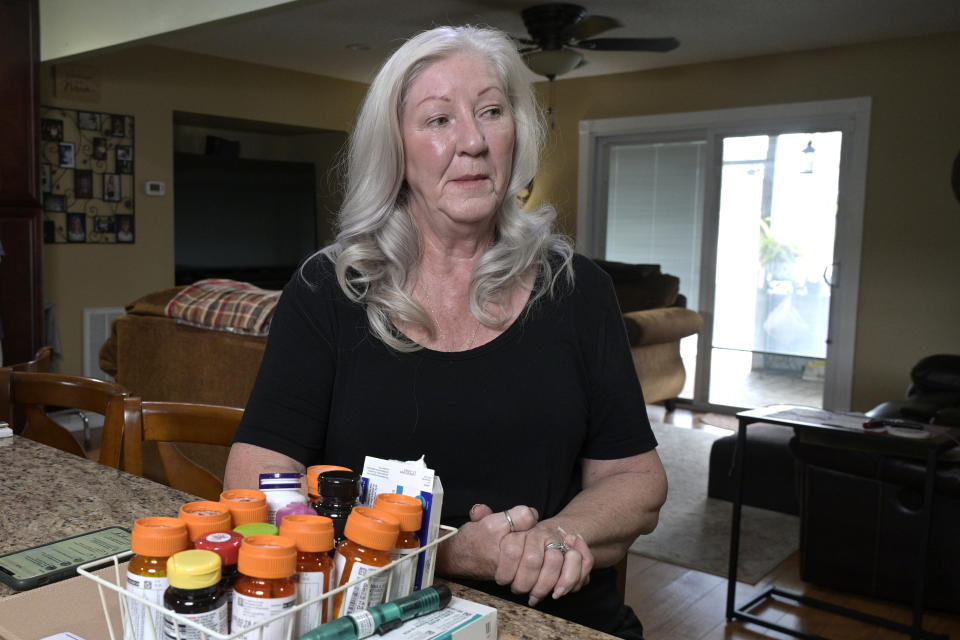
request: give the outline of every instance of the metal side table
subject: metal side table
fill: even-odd
[[[778,405],[738,413],[739,426],[734,462],[735,486],[732,517],[726,614],[727,620],[748,622],[806,640],[828,640],[821,636],[787,627],[765,620],[749,612],[768,598],[780,598],[902,633],[916,640],[948,640],[948,636],[925,631],[922,626],[935,479],[938,456],[957,444],[957,429],[931,425],[924,428],[931,435],[923,439],[905,438],[862,428],[863,417],[808,408]],[[747,426],[759,422],[793,428],[798,431],[843,433],[847,438],[862,439],[879,452],[916,457],[926,460],[926,473],[923,494],[921,545],[924,558],[916,570],[912,625],[908,625],[774,587],[768,589],[739,607],[735,606],[743,489]]]

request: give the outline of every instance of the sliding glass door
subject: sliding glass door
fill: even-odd
[[[604,259],[621,262],[659,264],[662,272],[679,277],[681,295],[685,296],[688,309],[698,309],[701,274],[701,253],[703,218],[703,183],[706,158],[706,140],[695,139],[665,142],[619,141],[607,146],[609,174]],[[697,336],[689,336],[682,341],[681,347],[688,375],[681,397],[692,397],[697,348]]]
[[[589,254],[620,262],[660,264],[663,272],[678,276],[688,307],[699,311],[706,321],[703,332],[680,343],[688,380],[680,398],[706,409],[746,408],[781,403],[843,408],[849,401],[859,253],[860,212],[856,196],[865,161],[866,117],[810,117],[805,124],[794,117],[755,122],[724,122],[727,112],[710,112],[699,127],[634,126],[634,132],[615,132],[627,121],[594,121],[581,128],[581,149],[590,170],[587,201],[594,203],[596,215],[578,225],[578,247]],[[844,101],[851,112],[870,104],[857,101]],[[662,126],[665,117],[634,119]],[[591,128],[614,130],[593,134]]]
[[[781,403],[822,406],[831,294],[829,277],[833,261],[842,132],[836,131],[723,137],[712,331],[707,402],[712,405],[750,407]]]

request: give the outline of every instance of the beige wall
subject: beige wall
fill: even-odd
[[[873,100],[853,396],[854,409],[866,409],[883,400],[903,396],[910,366],[920,357],[935,352],[960,352],[960,255],[955,248],[960,232],[960,207],[950,193],[948,171],[960,146],[960,87],[956,81],[960,60],[960,33],[939,36],[558,82],[556,88],[556,123],[533,200],[547,199],[557,204],[563,228],[571,235],[576,230],[577,128],[580,120],[867,96]],[[139,190],[148,178],[172,183],[172,111],[184,111],[332,129],[347,130],[364,91],[363,85],[147,47],[82,60],[101,69],[103,84],[100,104],[62,102],[51,97],[50,68],[43,68],[42,104],[125,113],[136,116],[136,177]],[[137,195],[137,244],[132,246],[46,245],[45,296],[57,303],[66,372],[79,373],[82,308],[121,305],[148,291],[170,285],[173,278],[172,188],[164,199]]]
[[[952,34],[831,49],[557,82],[556,91],[556,125],[533,198],[551,200],[558,207],[565,230],[572,234],[576,231],[578,122],[584,120],[867,96],[873,98],[852,408],[864,410],[886,400],[902,397],[909,381],[909,368],[922,356],[940,352],[960,353],[960,206],[950,192],[950,167],[960,148],[960,34]],[[548,96],[545,84],[539,86],[542,101]]]
[[[136,243],[132,245],[44,245],[44,297],[56,303],[63,357],[61,371],[79,375],[82,371],[82,310],[87,307],[121,306],[148,292],[174,284],[173,177],[173,111],[180,111],[344,131],[348,130],[365,89],[361,84],[151,47],[138,47],[73,61],[97,67],[101,74],[101,95],[99,103],[67,101],[53,97],[52,70],[49,65],[42,66],[41,104],[125,114],[135,116]],[[142,193],[145,180],[158,180],[167,183],[167,196],[150,198]]]

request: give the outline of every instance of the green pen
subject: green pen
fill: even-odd
[[[442,609],[450,602],[452,594],[446,585],[437,584],[390,602],[376,606],[366,610],[351,613],[314,629],[302,636],[299,640],[360,640],[376,633],[381,635],[398,627],[408,620]]]

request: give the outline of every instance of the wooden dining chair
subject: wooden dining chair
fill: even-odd
[[[223,480],[187,456],[177,447],[178,443],[230,446],[243,414],[243,409],[216,405],[155,401],[145,401],[138,397],[127,397],[123,402],[125,429],[123,440],[124,458],[124,470],[135,475],[144,476],[144,442],[156,442],[160,458],[169,486],[206,499],[218,501],[223,488]]]
[[[9,365],[6,367],[14,371],[43,372],[49,372],[51,368],[53,349],[47,345],[37,351],[33,359],[26,362]],[[23,412],[17,412],[15,408],[10,406],[9,397],[0,398],[0,413],[17,434],[22,433],[25,427],[26,419]]]
[[[0,419],[9,421],[22,412],[26,422],[22,436],[85,458],[87,453],[71,432],[47,415],[47,407],[54,406],[98,413],[104,416],[103,434],[99,455],[99,462],[115,468],[119,467],[124,426],[124,418],[122,400],[128,393],[125,388],[115,383],[89,378],[50,373],[14,370],[12,367],[0,368],[0,412],[7,411]]]

